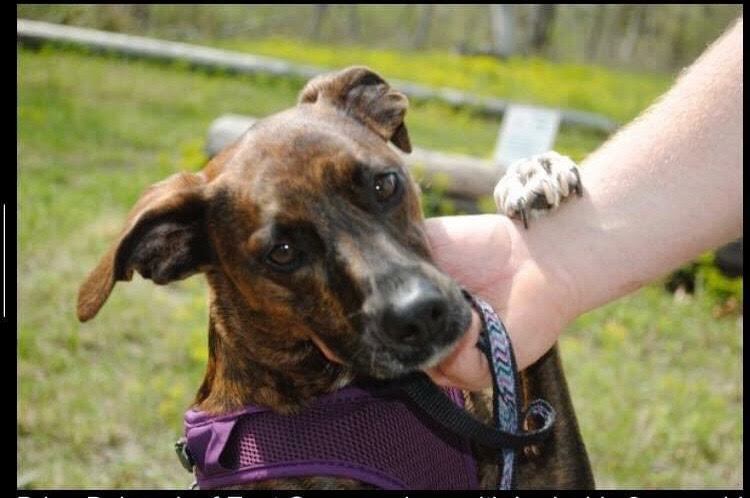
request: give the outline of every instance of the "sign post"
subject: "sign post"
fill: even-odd
[[[495,163],[504,171],[515,161],[552,150],[559,126],[561,115],[559,110],[525,105],[509,105],[503,119],[494,156]]]

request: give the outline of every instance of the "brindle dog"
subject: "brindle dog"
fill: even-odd
[[[347,384],[356,375],[390,378],[434,364],[449,353],[470,322],[470,309],[457,284],[433,265],[423,227],[418,188],[389,142],[407,153],[412,149],[404,120],[408,100],[368,68],[354,67],[310,80],[302,92],[297,106],[257,122],[242,138],[211,160],[200,173],[178,173],[146,190],[129,215],[124,230],[80,288],[77,312],[81,322],[95,317],[117,281],[131,280],[134,271],[160,285],[203,272],[210,290],[207,370],[195,400],[198,409],[215,414],[232,411],[248,404],[265,405],[285,414],[300,409],[311,399]],[[521,374],[527,399],[543,397],[557,409],[557,421],[549,441],[521,456],[518,483],[523,488],[592,488],[593,480],[556,349]],[[336,477],[265,481],[255,488],[362,488],[362,483]],[[479,448],[481,486],[491,489],[496,481],[497,461],[493,455]],[[474,392],[468,405],[477,416],[491,420],[486,395]]]

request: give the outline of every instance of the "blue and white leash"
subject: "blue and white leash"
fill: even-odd
[[[520,422],[531,416],[538,417],[542,422],[542,428],[532,432],[539,433],[548,431],[554,422],[556,412],[546,401],[539,399],[532,401],[525,413],[521,412],[522,401],[520,397],[521,390],[518,380],[516,363],[509,336],[502,322],[489,304],[478,297],[466,294],[481,317],[483,326],[479,346],[488,358],[493,379],[493,416],[496,427],[502,431],[514,434],[523,434]],[[515,459],[517,450],[511,447],[506,447],[501,450],[502,471],[498,489],[506,490],[515,488]]]

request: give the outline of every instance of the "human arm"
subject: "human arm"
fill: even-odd
[[[672,88],[636,120],[629,124],[581,164],[580,172],[585,196],[571,200],[550,216],[535,221],[528,230],[502,216],[492,215],[427,219],[427,232],[437,264],[471,292],[487,300],[496,310],[511,334],[518,365],[521,370],[538,359],[552,346],[566,325],[581,314],[633,291],[704,252],[740,236],[742,224],[742,23],[741,19],[680,76]],[[476,389],[491,384],[486,362],[474,345],[479,330],[476,315],[470,331],[456,352],[429,373],[437,383]]]

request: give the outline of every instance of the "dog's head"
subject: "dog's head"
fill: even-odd
[[[206,273],[213,290],[212,313],[231,313],[240,308],[262,332],[236,327],[234,341],[253,343],[252,333],[265,334],[264,341],[312,340],[329,358],[349,366],[353,371],[385,379],[434,364],[445,355],[470,324],[470,310],[457,285],[433,266],[423,228],[418,189],[397,153],[389,147],[388,142],[407,152],[412,148],[404,121],[408,100],[368,68],[354,67],[310,80],[301,93],[298,106],[259,121],[240,140],[211,161],[201,173],[175,175],[147,190],[133,209],[123,232],[79,290],[78,316],[83,322],[97,314],[117,280],[130,280],[134,271],[160,285],[200,272]]]

